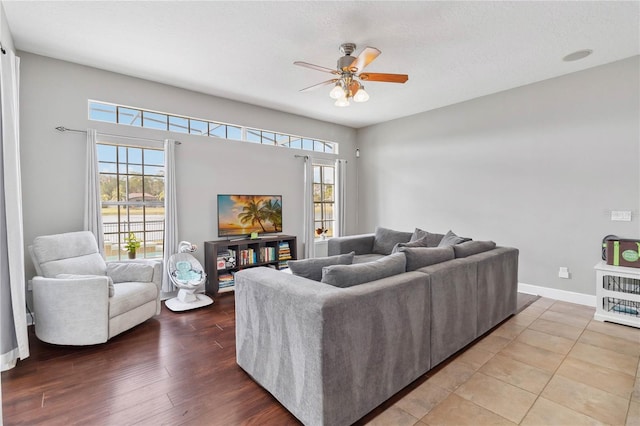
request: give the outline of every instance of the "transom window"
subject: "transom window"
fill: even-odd
[[[158,258],[163,256],[164,219],[164,150],[108,144],[97,144],[102,205],[102,214],[104,241],[105,245],[104,250],[107,260],[117,260],[128,257],[125,248],[126,240],[132,232],[141,243],[137,251],[137,258]]]
[[[313,172],[314,225],[316,239],[324,235],[328,237],[334,236],[335,224],[335,167],[322,165],[313,165]]]
[[[160,130],[234,140],[244,141],[262,144],[327,153],[337,154],[338,144],[334,142],[324,141],[287,134],[201,119],[146,110],[138,108],[89,100],[89,119],[92,120]]]

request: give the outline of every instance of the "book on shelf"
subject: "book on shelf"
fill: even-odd
[[[258,254],[255,249],[250,248],[248,249],[244,249],[239,252],[240,256],[239,257],[240,265],[242,266],[246,265],[250,265],[258,263]]]
[[[289,268],[288,266],[288,262],[286,261],[280,261],[278,265],[278,269],[280,270],[284,270]]]
[[[234,282],[228,282],[224,283],[219,283],[219,284],[218,288],[221,289],[232,287],[234,286]]]
[[[283,241],[279,243],[279,254],[278,259],[279,261],[283,261],[292,259],[289,243],[290,242],[284,241]]]
[[[262,263],[266,263],[271,262],[276,260],[275,255],[275,247],[268,246],[266,247],[262,247],[260,250],[260,262]]]
[[[233,273],[224,273],[226,274],[221,274],[218,278],[218,286],[219,288],[223,288],[233,286],[235,281]]]

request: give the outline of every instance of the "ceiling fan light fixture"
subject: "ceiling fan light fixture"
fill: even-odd
[[[342,107],[346,107],[350,105],[350,104],[348,100],[345,95],[344,97],[343,95],[342,97],[337,99],[335,103],[335,106]],[[344,95],[344,93],[342,94]]]
[[[361,85],[359,90],[358,90],[353,98],[354,102],[364,102],[368,101],[370,97],[368,93],[365,90],[364,86],[362,85]]]
[[[337,82],[333,89],[330,91],[329,96],[333,99],[338,99],[345,96],[345,92],[340,83],[341,82]]]
[[[300,90],[302,92],[335,84],[329,93],[330,98],[335,99],[335,105],[341,107],[350,106],[350,99],[360,103],[368,101],[370,97],[362,85],[362,81],[368,81],[394,83],[405,83],[408,79],[408,75],[404,74],[376,73],[363,73],[364,68],[366,67],[381,54],[381,50],[369,46],[363,49],[357,57],[351,56],[357,47],[354,43],[344,43],[339,47],[343,56],[338,59],[336,70],[300,61],[295,61],[294,65],[300,66],[331,74],[335,77],[331,79]]]

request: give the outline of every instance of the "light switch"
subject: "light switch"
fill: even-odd
[[[631,221],[631,211],[611,211],[611,220],[614,221]]]

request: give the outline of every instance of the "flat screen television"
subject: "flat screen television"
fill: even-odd
[[[282,232],[282,195],[238,195],[220,194],[217,197],[218,215],[218,237],[247,236],[254,232],[261,234],[269,234]]]

